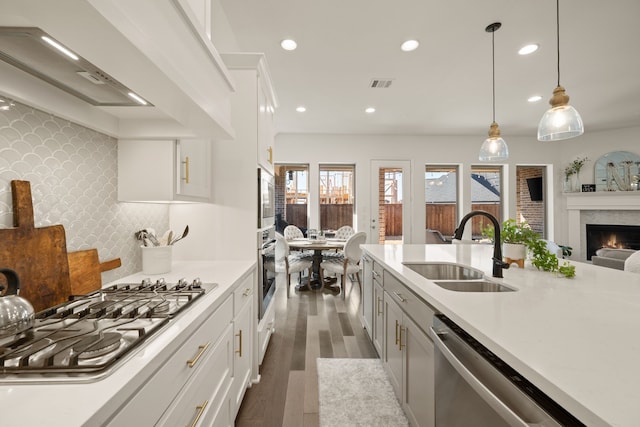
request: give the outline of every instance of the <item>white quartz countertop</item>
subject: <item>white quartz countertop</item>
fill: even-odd
[[[504,279],[491,279],[517,289],[515,292],[479,293],[447,291],[404,266],[403,262],[445,261],[464,264],[484,270],[487,277],[491,277],[491,259],[493,247],[488,245],[463,244],[459,245],[363,245],[364,251],[440,312],[446,315],[588,426],[640,426],[640,275],[578,262],[572,262],[576,267],[576,278],[569,279],[537,270],[528,264],[522,270],[515,266],[503,271]]]
[[[169,283],[185,278],[190,281],[197,277],[206,283],[218,283],[217,287],[194,302],[192,306],[172,320],[160,331],[135,350],[106,377],[94,381],[74,383],[49,382],[11,383],[0,381],[0,425],[4,427],[33,426],[92,426],[103,425],[116,410],[126,404],[127,399],[170,354],[181,332],[195,323],[201,322],[231,294],[232,285],[255,268],[255,261],[216,261],[212,262],[199,261],[195,262],[174,262],[170,273],[151,275],[139,273],[117,280],[104,286],[120,283],[138,283],[148,277],[153,281],[162,277]]]

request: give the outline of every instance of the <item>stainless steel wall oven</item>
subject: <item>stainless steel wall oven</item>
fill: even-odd
[[[259,319],[263,318],[276,288],[276,271],[275,248],[275,227],[270,227],[259,231],[258,263],[259,281],[258,287],[259,293]]]

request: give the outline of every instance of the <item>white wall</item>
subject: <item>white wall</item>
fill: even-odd
[[[462,164],[461,176],[469,176],[471,166],[479,164],[478,152],[485,135],[452,137],[426,136],[382,135],[284,134],[279,134],[276,138],[275,163],[310,164],[310,188],[317,188],[318,164],[323,163],[356,163],[356,212],[359,230],[369,231],[370,215],[370,160],[410,160],[412,167],[412,196],[411,205],[413,221],[411,243],[424,243],[424,164]],[[503,135],[509,147],[510,157],[504,172],[506,177],[505,190],[507,197],[505,205],[505,217],[515,217],[516,207],[515,193],[516,165],[549,165],[551,179],[548,184],[553,188],[553,197],[547,201],[552,207],[553,216],[548,222],[553,228],[549,233],[550,238],[560,243],[565,242],[567,238],[566,228],[567,222],[566,205],[561,186],[564,168],[577,157],[589,157],[589,161],[580,174],[581,183],[594,183],[593,165],[600,156],[613,151],[628,151],[640,154],[638,139],[640,135],[640,127],[597,132],[590,132],[588,126],[585,135],[574,139],[558,142],[540,142],[534,137],[511,137]],[[470,180],[461,178],[463,213],[470,211]],[[318,227],[318,214],[312,202],[310,206],[310,227]]]

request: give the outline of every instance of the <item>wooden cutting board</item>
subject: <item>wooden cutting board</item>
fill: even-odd
[[[121,262],[120,258],[110,260],[100,263],[97,249],[89,249],[71,252],[68,252],[68,258],[70,278],[71,293],[74,295],[84,295],[95,291],[101,289],[102,285],[102,280],[101,273],[121,266]]]
[[[14,228],[0,229],[0,266],[12,269],[17,272],[20,280],[20,295],[28,300],[38,312],[66,301],[71,293],[66,246],[66,237],[64,227],[59,225],[35,228],[30,182],[14,180],[11,184],[13,207],[13,222]]]

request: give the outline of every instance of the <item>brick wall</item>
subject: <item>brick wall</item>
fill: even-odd
[[[544,236],[545,220],[545,201],[532,201],[530,197],[527,182],[527,178],[543,177],[543,168],[535,166],[530,167],[518,166],[516,174],[517,176],[516,194],[517,206],[517,216],[516,220],[519,222],[523,220],[527,221],[533,230]]]

